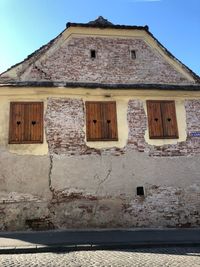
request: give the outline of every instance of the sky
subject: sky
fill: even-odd
[[[175,56],[196,73],[200,76],[200,0],[0,0],[0,73],[4,71],[13,65],[21,61],[37,49],[48,42],[59,34],[66,26],[67,22],[87,23],[89,21],[94,20],[100,15],[115,24],[144,26],[148,25],[149,29],[158,40]]]

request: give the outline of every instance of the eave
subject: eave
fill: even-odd
[[[93,83],[71,82],[67,82],[47,81],[24,81],[20,82],[16,82],[0,83],[0,88],[7,87],[42,87],[63,88],[79,88],[96,89],[98,88],[112,90],[163,90],[184,91],[200,91],[200,84],[198,85],[190,85],[182,84],[184,85],[166,84],[115,84],[111,84]]]

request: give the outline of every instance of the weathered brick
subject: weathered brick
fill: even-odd
[[[45,119],[47,140],[49,147],[50,153],[61,154],[74,155],[109,154],[118,156],[124,154],[127,149],[131,149],[147,153],[151,156],[162,157],[184,156],[200,154],[200,139],[197,137],[191,137],[189,132],[196,131],[200,131],[200,100],[185,100],[187,133],[187,140],[183,142],[177,142],[177,144],[158,146],[149,145],[144,138],[145,132],[147,128],[147,120],[142,101],[138,100],[130,100],[128,104],[128,111],[127,116],[129,133],[128,136],[127,145],[123,148],[114,147],[106,149],[97,149],[91,148],[86,145],[84,128],[85,122],[85,114],[83,100],[63,98],[56,99],[50,98],[48,101],[48,105]]]
[[[99,155],[103,153],[105,154],[108,153],[116,155],[121,155],[125,151],[116,147],[108,149],[98,149],[92,148],[87,146],[85,140],[85,133],[83,129],[85,124],[85,116],[83,100],[66,98],[58,98],[60,99],[49,98],[45,118],[46,136],[49,148],[50,153],[57,154],[63,154],[71,156],[80,155],[88,155],[95,154]]]
[[[187,136],[187,140],[183,142],[177,142],[177,144],[166,145],[160,146],[155,146],[147,144],[144,138],[145,132],[147,128],[147,118],[144,110],[142,101],[138,100],[130,100],[128,106],[128,116],[129,134],[127,146],[128,147],[139,151],[148,153],[151,156],[163,157],[184,156],[188,156],[200,154],[200,139],[197,137],[191,137],[190,134],[193,131],[200,131],[200,100],[186,100],[185,103],[186,114]]]
[[[74,37],[60,47],[54,50],[54,52],[48,56],[38,60],[35,65],[31,66],[28,72],[24,72],[21,78],[23,80],[42,80],[65,81],[108,83],[167,83],[171,84],[184,83],[189,84],[190,82],[161,56],[156,50],[151,47],[142,39],[131,39],[92,37],[85,37]],[[95,48],[97,55],[95,59],[90,59],[90,50]],[[136,50],[136,59],[131,59],[130,54],[131,49]]]

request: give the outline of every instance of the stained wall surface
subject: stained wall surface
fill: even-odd
[[[129,90],[125,91],[119,90],[48,88],[5,88],[1,91],[0,103],[1,107],[0,118],[0,230],[12,230],[82,228],[173,227],[200,227],[200,184],[199,180],[200,166],[200,138],[192,136],[192,132],[200,132],[200,94],[196,92],[154,91]],[[9,108],[10,101],[44,101],[44,144],[8,144]],[[86,132],[85,101],[95,101],[116,101],[118,130],[119,140],[106,142],[86,142]],[[174,100],[175,102],[179,134],[179,139],[157,140],[150,140],[148,136],[148,126],[146,106],[146,100],[157,99]],[[144,196],[137,196],[136,189],[139,185],[144,187]]]

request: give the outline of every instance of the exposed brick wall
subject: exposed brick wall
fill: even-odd
[[[195,184],[185,188],[170,186],[159,186],[151,184],[145,184],[145,197],[141,196],[133,196],[129,198],[125,195],[100,197],[96,195],[87,195],[79,194],[63,195],[54,196],[51,201],[36,201],[10,202],[0,203],[0,231],[31,230],[44,230],[55,229],[78,228],[89,228],[94,227],[101,228],[124,227],[122,228],[134,227],[199,227],[200,223],[200,208],[199,204],[200,192],[200,187]]]
[[[78,99],[62,98],[57,99],[53,98],[48,98],[47,109],[45,117],[45,126],[46,136],[49,148],[50,154],[63,154],[71,156],[76,155],[104,154],[108,153],[118,156],[126,152],[125,151],[116,147],[108,149],[99,149],[91,148],[86,145],[84,128],[85,124],[85,116],[84,105],[83,101]]]
[[[21,78],[23,80],[44,80],[67,81],[89,82],[108,83],[176,83],[191,83],[181,74],[174,69],[159,53],[149,46],[146,42],[141,39],[102,38],[100,37],[74,37],[56,50],[54,50],[54,53],[44,58],[37,61],[34,66],[24,72]],[[90,49],[95,49],[97,52],[97,56],[94,60],[90,58]],[[130,54],[131,49],[136,50],[136,59],[131,59]]]
[[[86,146],[84,141],[85,135],[83,130],[84,124],[84,112],[83,101],[76,99],[49,99],[45,118],[47,142],[48,142],[50,153],[60,154],[64,153],[68,153],[72,155],[75,154],[80,154],[82,149]]]
[[[165,186],[148,185],[146,188],[146,197],[137,197],[130,201],[124,208],[124,215],[126,219],[130,222],[133,217],[133,226],[141,227],[144,226],[153,226],[155,227],[161,225],[165,227],[190,227],[195,225],[199,225],[200,221],[199,216],[200,210],[199,203],[198,199],[200,195],[199,186],[194,185],[184,189],[182,188]]]
[[[84,104],[82,100],[77,99],[61,98],[57,99],[50,98],[48,101],[47,109],[45,117],[45,124],[46,136],[49,148],[50,154],[64,154],[72,156],[74,155],[91,154],[101,154],[100,150],[93,149],[86,146],[84,129],[85,121]]]
[[[191,131],[200,131],[200,100],[186,100],[185,103],[186,114],[187,134],[187,140],[184,142],[179,142],[176,144],[171,145],[155,146],[150,145],[145,142],[144,135],[147,128],[147,118],[144,110],[142,101],[138,100],[130,100],[128,106],[128,115],[129,134],[127,146],[133,149],[135,149],[141,152],[147,152],[151,156],[163,156],[161,157],[170,156],[186,156],[191,155],[200,154],[200,138],[196,137],[191,137],[190,134]]]
[[[26,193],[26,194],[14,192],[7,193],[5,192],[0,192],[0,204],[18,203],[27,202],[32,202],[30,201],[37,202],[41,202],[42,200],[43,199],[36,196]]]
[[[183,188],[171,186],[158,186],[150,184],[146,184],[145,189],[145,196],[134,196],[130,199],[124,195],[116,196],[109,196],[105,197],[81,195],[73,196],[65,196],[57,201],[53,200],[49,206],[51,219],[54,223],[55,228],[83,228],[97,227],[101,228],[124,227],[176,227],[180,228],[185,227],[198,227],[200,223],[200,207],[199,205],[200,189],[198,185],[192,185],[189,187]]]
[[[31,230],[29,229],[36,230],[43,230],[52,229],[52,223],[50,224],[49,212],[48,203],[47,201],[36,201],[32,200],[28,201],[29,200],[25,200],[21,202],[15,201],[11,202],[7,201],[4,204],[0,203],[0,230],[3,231],[10,231]]]
[[[74,99],[49,99],[45,118],[46,126],[46,134],[49,147],[50,153],[71,155],[70,156],[76,155],[95,154],[110,154],[118,156],[125,153],[127,148],[147,153],[151,156],[165,157],[168,156],[183,156],[200,154],[200,138],[190,136],[190,131],[200,131],[200,100],[189,100],[185,101],[185,105],[187,117],[186,121],[187,127],[187,140],[184,142],[178,142],[177,144],[158,146],[153,146],[146,143],[144,137],[147,126],[147,120],[142,101],[138,100],[130,100],[128,104],[128,111],[127,116],[129,132],[128,136],[127,145],[122,149],[117,148],[115,147],[107,149],[97,149],[91,148],[86,145],[84,128],[85,124],[85,117],[84,104],[82,100]]]
[[[147,128],[147,119],[143,106],[143,102],[139,100],[130,100],[128,104],[128,109],[127,116],[129,133],[128,136],[127,147],[138,150],[138,151],[143,152],[144,152],[145,148],[147,145],[145,142],[144,137],[145,131]]]
[[[194,98],[193,100],[189,100],[185,101],[186,114],[187,120],[187,132],[188,136],[192,131],[200,131],[200,100],[195,100]],[[198,139],[193,139],[196,140],[200,140]]]

